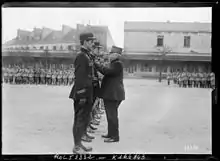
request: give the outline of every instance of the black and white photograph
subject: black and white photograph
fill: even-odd
[[[212,92],[215,88],[215,74],[212,68],[212,7],[195,7],[119,8],[89,8],[85,8],[5,7],[2,11],[2,154],[212,154],[212,113]]]

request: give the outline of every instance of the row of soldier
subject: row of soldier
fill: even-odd
[[[74,69],[53,69],[55,68],[50,69],[27,67],[28,68],[14,67],[9,68],[3,67],[3,80],[1,80],[5,83],[14,84],[33,84],[40,85],[38,84],[49,85],[72,85],[74,80]]]
[[[170,81],[172,80],[174,84],[180,85],[178,86],[186,88],[187,87],[192,88],[190,87],[199,88],[214,88],[215,86],[215,77],[214,73],[202,72],[175,72],[171,73],[168,73],[167,77],[168,85],[170,85]]]

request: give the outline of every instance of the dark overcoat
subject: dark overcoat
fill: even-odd
[[[115,100],[120,101],[125,100],[125,93],[123,81],[123,65],[122,63],[118,58],[110,63],[109,67],[106,67],[102,65],[95,63],[95,66],[99,72],[103,74],[104,76],[101,83],[100,96],[102,98],[108,100]]]
[[[87,49],[83,48],[81,48],[81,52],[77,54],[74,64],[75,69],[74,74],[75,75],[74,84],[71,90],[69,97],[71,99],[76,100],[80,99],[85,98],[89,101],[92,101],[93,99],[93,86],[92,82],[93,80],[94,68],[92,59],[89,56],[89,52]]]

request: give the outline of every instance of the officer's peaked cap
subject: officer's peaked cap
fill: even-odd
[[[112,46],[110,53],[115,53],[122,54],[122,50],[124,49],[121,48],[116,46]]]
[[[101,47],[100,42],[94,42],[94,48],[102,48],[102,45]]]
[[[81,33],[80,35],[80,39],[79,37],[80,41],[91,40],[95,40],[96,39],[94,35],[92,34],[94,33]]]

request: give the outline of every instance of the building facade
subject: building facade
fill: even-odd
[[[96,36],[98,40],[105,50],[109,50],[109,49],[114,43],[113,38],[112,40],[111,34],[107,26],[99,26],[85,25],[77,24],[76,29],[66,25],[62,25],[62,30],[59,31],[48,28],[35,28],[31,31],[22,30],[18,29],[17,36],[13,39],[3,44],[3,56],[37,56],[42,57],[47,50],[47,55],[50,55],[54,57],[58,56],[59,57],[71,56],[76,54],[80,46],[79,38],[79,34],[83,32],[92,32]]]
[[[126,63],[125,71],[132,73],[139,73],[151,75],[157,75],[161,69],[165,73],[179,70],[181,71],[185,70],[192,71],[204,71],[211,70],[211,23],[184,23],[162,22],[124,22],[124,54],[128,63]]]

